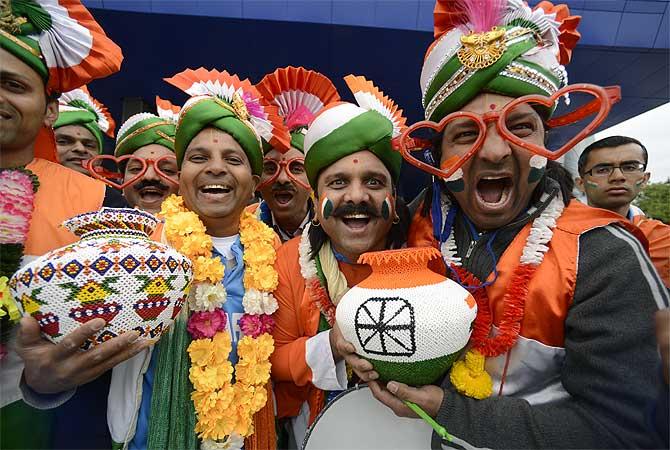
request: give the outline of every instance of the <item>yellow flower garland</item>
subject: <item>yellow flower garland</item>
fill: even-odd
[[[194,404],[198,421],[194,430],[202,440],[222,441],[234,434],[245,437],[254,433],[253,415],[265,406],[268,400],[265,385],[269,382],[271,365],[269,359],[274,349],[274,342],[271,334],[263,333],[257,337],[243,336],[238,343],[237,352],[239,360],[234,369],[228,358],[232,348],[230,334],[226,331],[218,331],[213,337],[193,340],[188,348],[191,364],[189,377],[194,387],[191,397]],[[181,197],[172,195],[163,202],[160,215],[165,218],[164,230],[168,243],[191,260],[194,268],[194,293],[198,293],[197,284],[219,285],[223,281],[224,267],[219,258],[212,258],[212,238],[207,235],[205,226],[196,214],[186,208]],[[250,302],[259,295],[274,304],[276,310],[276,302],[271,295],[278,283],[278,277],[273,265],[276,257],[274,232],[252,214],[245,211],[240,219],[240,240],[244,248],[243,260],[245,264],[244,285],[245,289],[245,314],[254,315],[259,313],[247,310],[246,301],[249,294]],[[225,301],[225,290],[222,290],[222,298],[213,304],[219,308]],[[210,300],[196,300],[196,305],[210,305]],[[236,381],[232,382],[234,372]],[[208,311],[201,306],[201,311]]]

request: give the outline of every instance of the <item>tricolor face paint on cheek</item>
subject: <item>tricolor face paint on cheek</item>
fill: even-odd
[[[528,183],[534,183],[540,180],[545,172],[546,167],[547,163],[547,158],[538,155],[534,155],[529,159],[530,169],[528,176]]]
[[[447,179],[445,179],[446,187],[452,192],[462,192],[465,188],[463,177],[463,170],[459,168]],[[440,168],[443,170],[447,170],[454,165],[458,163],[459,157],[454,155],[448,158],[441,163]]]
[[[642,186],[643,185],[645,181],[643,177],[642,179],[641,179],[636,182],[635,181],[635,186],[638,187]]]
[[[319,205],[320,203],[320,210],[322,217],[326,220],[331,216],[334,208],[333,202],[324,194],[321,199]]]
[[[600,187],[600,185],[599,184],[594,182],[590,180],[585,180],[585,185],[591,188],[596,189]]]
[[[465,188],[463,177],[463,172],[460,167],[452,176],[445,180],[446,187],[452,192],[455,193],[463,192]]]
[[[384,220],[389,220],[389,217],[390,219],[393,208],[393,200],[388,196],[387,195],[383,202],[381,208],[381,214]]]

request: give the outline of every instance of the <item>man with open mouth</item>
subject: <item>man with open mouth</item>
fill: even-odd
[[[301,235],[285,243],[278,253],[277,262],[279,285],[275,293],[279,306],[275,331],[276,350],[271,359],[277,399],[278,417],[289,420],[289,430],[298,446],[302,442],[306,429],[336,392],[347,388],[348,383],[344,360],[335,345],[341,335],[337,327],[333,328],[335,307],[348,289],[372,273],[368,265],[357,263],[359,256],[365,252],[401,247],[405,241],[408,211],[396,192],[402,158],[392,147],[392,139],[402,131],[405,121],[396,105],[366,78],[350,75],[344,78],[359,104],[339,102],[321,110],[310,126],[304,139],[306,174],[316,198],[315,218],[306,226]]]
[[[97,210],[104,206],[115,207],[126,206],[121,196],[100,182],[59,164],[52,126],[57,123],[59,94],[71,92],[95,79],[105,77],[119,71],[123,57],[120,48],[110,40],[86,8],[77,1],[59,2],[37,0],[29,2],[11,0],[0,3],[0,164],[2,211],[2,242],[0,246],[0,278],[9,277],[21,266],[48,252],[75,242],[78,238],[61,225],[63,221],[77,215]],[[25,370],[13,344],[0,359],[0,448],[101,448],[109,446],[109,434],[95,425],[105,420],[106,411],[104,398],[110,381],[108,374],[82,388],[68,406],[49,411],[40,411],[29,406],[29,390],[20,390],[20,379],[38,379],[51,370],[43,365],[60,358],[64,349],[41,339],[38,321],[27,314],[22,319],[17,334],[27,341],[35,351]],[[131,343],[132,333],[103,343],[99,349],[113,357],[126,357],[139,348]],[[92,368],[96,368],[95,354],[79,355]],[[7,315],[3,314],[0,336],[9,335]],[[4,311],[11,297],[3,293],[0,297],[0,307]],[[90,327],[84,324],[78,333],[94,334]],[[30,371],[36,362],[42,369]],[[93,120],[93,113],[88,112],[87,119]],[[78,370],[70,374],[76,378]]]
[[[124,185],[123,194],[130,206],[155,214],[160,211],[162,202],[171,194],[176,194],[179,188],[179,174],[176,158],[174,154],[174,141],[177,117],[179,108],[170,104],[167,100],[157,99],[158,115],[143,113],[136,114],[127,119],[119,130],[115,150],[116,158],[129,157],[118,164],[118,169],[123,175],[122,181]]]
[[[668,307],[668,294],[645,251],[641,232],[621,216],[578,203],[555,179],[547,176],[547,161],[569,150],[570,141],[553,153],[545,144],[546,123],[556,128],[600,112],[593,124],[602,123],[610,105],[608,90],[592,85],[567,86],[565,67],[580,34],[575,30],[580,18],[571,16],[567,7],[543,1],[534,9],[519,0],[452,2],[439,0],[435,8],[435,42],[428,48],[420,80],[426,119],[433,123],[412,125],[410,132],[427,125],[441,132],[433,149],[434,166],[423,164],[404,150],[405,134],[401,138],[404,159],[432,173],[436,179],[411,225],[410,244],[441,248],[444,260],[438,269],[471,291],[479,308],[465,359],[456,362],[441,386],[412,387],[393,381],[382,385],[365,361],[352,362],[352,367],[368,383],[376,398],[401,416],[418,417],[402,400],[414,402],[448,430],[448,438],[433,434],[433,448],[621,448],[662,447],[663,440],[646,426],[645,416],[649,400],[657,394],[659,361],[651,318],[659,307]],[[577,89],[595,97],[590,111],[587,104],[571,103],[567,114],[551,116],[559,98]]]
[[[275,446],[275,417],[268,359],[273,350],[271,331],[274,324],[271,314],[277,310],[277,303],[272,295],[277,283],[277,274],[273,266],[279,241],[275,233],[246,209],[258,183],[262,168],[262,138],[277,148],[288,149],[290,137],[273,105],[268,104],[249,81],[228,73],[200,68],[179,73],[165,81],[187,93],[195,92],[179,112],[176,128],[160,117],[146,115],[125,125],[120,131],[117,152],[125,156],[136,148],[158,146],[165,149],[167,142],[174,142],[174,154],[180,174],[179,193],[164,200],[161,210],[164,240],[193,262],[193,277],[188,302],[159,342],[120,364],[99,354],[100,363],[112,369],[113,382],[108,393],[108,424],[114,448],[174,448],[195,450],[203,448],[244,448],[248,450],[273,450]],[[59,367],[38,380],[30,380],[44,392],[57,392],[60,402],[88,381],[90,370],[73,379],[64,375],[78,355],[69,355],[56,363]],[[154,130],[153,134],[142,134],[149,129]],[[130,167],[134,159],[125,159]]]
[[[309,125],[320,110],[339,99],[336,89],[330,80],[320,73],[299,67],[285,67],[265,76],[256,86],[267,101],[277,105],[281,116],[291,135],[291,147],[286,151],[280,151],[263,142],[265,151],[263,172],[258,189],[263,199],[257,210],[262,221],[275,230],[283,242],[300,235],[308,222],[313,218],[314,206],[311,196],[312,191],[307,178],[304,165],[304,138]]]
[[[115,122],[105,106],[92,97],[85,85],[61,95],[59,99],[59,115],[53,127],[55,135],[59,161],[63,165],[86,175],[90,175],[87,166],[88,161],[97,155],[103,153],[103,133],[113,139]]]

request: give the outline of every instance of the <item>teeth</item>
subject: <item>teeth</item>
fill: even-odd
[[[369,218],[369,216],[365,214],[354,214],[350,215],[346,215],[342,218],[349,219],[365,219]]]
[[[502,180],[507,178],[508,177],[494,176],[485,176],[480,178],[483,180]]]

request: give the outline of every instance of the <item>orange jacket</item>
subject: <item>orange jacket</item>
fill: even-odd
[[[633,217],[632,223],[640,229],[647,239],[649,244],[649,254],[651,259],[663,282],[667,288],[670,288],[670,225],[667,225],[660,221],[648,218],[643,215],[637,215]]]
[[[564,339],[564,322],[572,302],[576,282],[580,235],[592,229],[615,223],[620,224],[637,237],[646,247],[646,240],[639,230],[626,221],[619,215],[606,210],[589,207],[573,199],[558,219],[547,253],[530,282],[524,315],[521,325],[520,336],[535,340],[549,346],[562,347]],[[493,317],[493,325],[498,325],[503,313],[503,296],[510,286],[513,273],[517,266],[531,228],[532,223],[528,223],[517,235],[504,252],[497,265],[498,275],[496,282],[486,288]],[[431,217],[422,217],[418,211],[410,228],[408,246],[439,246],[432,233]],[[441,274],[446,269],[442,263]],[[489,281],[493,279],[493,272],[489,277]]]
[[[98,210],[102,207],[105,195],[105,184],[96,180],[60,165],[43,159],[35,158],[25,167],[36,174],[40,182],[40,186],[35,196],[34,207],[29,232],[26,240],[24,254],[28,256],[40,256],[52,250],[77,241],[77,237],[67,229],[61,226],[62,222],[79,214]]]
[[[274,293],[279,305],[278,311],[274,313],[276,324],[273,334],[275,341],[275,350],[271,358],[272,368],[272,378],[274,382],[278,418],[298,416],[302,402],[308,401],[310,408],[310,424],[323,406],[323,392],[311,384],[312,372],[306,361],[306,340],[317,334],[321,312],[305,291],[305,281],[300,271],[298,246],[300,242],[300,236],[286,242],[279,250],[275,266],[279,277],[279,285]],[[372,272],[369,266],[340,263],[339,267],[345,276],[349,287],[356,285]]]

